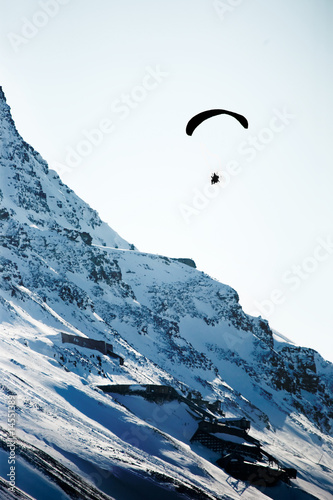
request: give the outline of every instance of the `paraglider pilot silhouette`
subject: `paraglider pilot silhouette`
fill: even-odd
[[[212,117],[217,115],[224,114],[231,116],[237,120],[244,128],[248,129],[248,121],[244,116],[237,113],[225,110],[219,109],[214,109],[210,110],[204,111],[198,114],[191,118],[186,127],[186,131],[187,135],[191,136],[196,128],[204,121]],[[211,177],[211,184],[215,184],[219,182],[219,176],[217,173],[213,173]]]

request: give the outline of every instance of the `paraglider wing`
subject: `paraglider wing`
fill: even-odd
[[[214,116],[222,114],[226,114],[235,118],[244,128],[248,128],[248,121],[244,116],[237,113],[225,110],[219,109],[214,109],[210,110],[204,111],[198,114],[191,118],[186,127],[186,134],[191,136],[196,128],[204,121]]]

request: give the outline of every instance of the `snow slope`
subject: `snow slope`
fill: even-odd
[[[139,252],[99,219],[97,213],[75,195],[19,135],[12,120],[4,95],[0,89],[1,246],[0,263],[0,308],[1,420],[0,475],[5,479],[8,472],[8,403],[10,394],[16,397],[16,485],[23,498],[114,498],[118,499],[195,498],[294,499],[333,498],[332,437],[333,411],[332,406],[333,366],[313,350],[297,346],[271,329],[266,321],[245,315],[240,306],[236,292],[192,267],[173,259]],[[190,440],[198,426],[199,416],[182,400],[151,402],[138,395],[105,394],[97,386],[106,384],[159,384],[172,386],[185,398],[188,394],[211,403],[220,399],[225,417],[245,417],[251,421],[250,435],[259,440],[264,450],[276,457],[284,466],[297,468],[298,476],[288,484],[254,486],[231,477],[215,464],[218,454]],[[62,343],[61,332],[107,341],[124,360],[123,366],[117,359],[80,346]],[[0,481],[2,498],[12,498],[7,481]]]

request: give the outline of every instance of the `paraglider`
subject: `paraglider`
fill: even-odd
[[[234,112],[226,110],[220,109],[214,109],[210,110],[204,111],[198,114],[191,118],[187,124],[186,129],[186,134],[191,136],[196,128],[204,121],[210,118],[221,114],[225,114],[231,116],[237,120],[244,128],[248,128],[248,121],[244,116]]]
[[[200,113],[191,118],[187,124],[186,129],[186,134],[191,136],[197,127],[204,121],[210,118],[221,114],[225,114],[230,116],[236,119],[244,128],[248,129],[248,121],[244,116],[234,112],[226,110],[220,109],[210,109],[212,110],[207,110]],[[211,174],[211,183],[212,185],[220,182],[220,177],[217,173]]]
[[[220,182],[220,176],[216,173],[215,173],[211,175],[211,183],[212,185]]]

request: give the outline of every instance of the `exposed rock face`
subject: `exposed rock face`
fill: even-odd
[[[196,268],[196,264],[195,264],[194,260],[187,258],[176,258],[178,259],[173,259],[187,265],[191,267]]]

